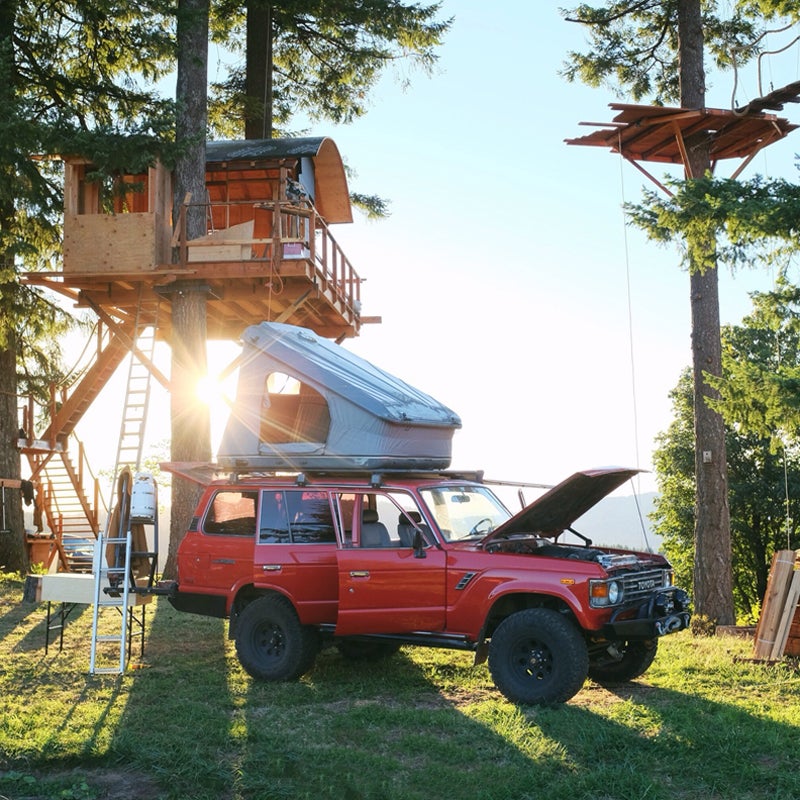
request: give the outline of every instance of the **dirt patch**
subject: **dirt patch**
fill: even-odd
[[[37,770],[25,771],[25,780],[21,780],[12,795],[15,800],[51,800],[62,797],[91,800],[155,800],[164,795],[161,788],[149,775],[122,769],[81,767],[70,770]],[[6,800],[6,795],[0,794],[0,798]]]

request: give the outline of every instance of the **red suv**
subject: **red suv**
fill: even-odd
[[[671,567],[661,555],[596,548],[571,525],[592,506],[635,474],[636,470],[610,468],[577,473],[513,516],[478,473],[434,472],[406,473],[312,473],[243,475],[208,484],[178,553],[178,581],[168,589],[170,602],[179,610],[230,619],[230,630],[240,662],[253,677],[263,680],[293,680],[311,669],[322,646],[335,645],[345,657],[373,659],[393,654],[403,643],[474,651],[476,665],[486,660],[496,686],[511,701],[533,704],[563,703],[577,693],[588,676],[601,683],[631,680],[645,672],[655,657],[659,637],[689,626],[688,594],[673,585]]]

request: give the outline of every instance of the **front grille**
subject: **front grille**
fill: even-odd
[[[624,588],[623,600],[626,604],[649,596],[652,592],[669,586],[669,571],[665,569],[653,569],[639,572],[628,573],[618,578],[622,583]]]

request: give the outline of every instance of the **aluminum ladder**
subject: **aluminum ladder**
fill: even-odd
[[[90,661],[90,674],[124,673],[130,652],[134,621],[133,609],[130,605],[132,580],[130,575],[132,540],[128,495],[123,491],[117,530],[113,531],[107,529],[98,536],[94,554],[94,587]],[[102,610],[113,608],[119,612],[119,627],[115,633],[99,633]],[[118,645],[114,650],[118,655],[118,660],[102,667],[97,661],[102,655],[98,647],[103,644]],[[113,547],[117,554],[124,552],[124,558],[114,560],[114,565],[107,565],[106,552],[108,547]],[[123,478],[128,479],[131,473],[125,472]]]
[[[131,567],[132,555],[132,539],[131,492],[135,472],[140,468],[150,395],[151,373],[147,363],[137,356],[137,350],[152,364],[155,348],[158,311],[157,305],[153,322],[143,323],[141,310],[143,288],[140,287],[121,423],[112,482],[112,496],[108,504],[109,512],[105,528],[95,543],[94,566],[94,598],[91,638],[90,674],[123,673],[130,655],[134,636],[140,636],[143,650],[144,642],[144,605],[139,618],[135,613],[136,587]],[[120,614],[119,633],[103,634],[99,630],[103,609],[115,608]],[[111,666],[98,666],[99,644],[110,643],[118,645],[118,661]],[[154,551],[134,554],[151,557],[150,584],[154,579],[158,549],[156,520]],[[116,506],[118,511],[116,530],[110,529]],[[113,549],[113,564],[108,564],[109,547]]]

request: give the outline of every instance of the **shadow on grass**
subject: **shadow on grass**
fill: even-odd
[[[21,584],[18,591],[15,584],[13,594],[7,595],[0,609],[0,644],[12,637],[20,641],[20,631],[25,630],[25,636],[32,636],[38,631],[41,635],[40,646],[44,648],[46,627],[45,614],[46,604],[23,602]],[[11,602],[10,598],[17,602]],[[28,624],[33,621],[34,625]]]
[[[130,681],[128,702],[110,741],[109,752],[111,757],[157,784],[161,790],[149,800],[162,797],[189,798],[199,797],[222,798],[231,797],[232,772],[230,742],[230,722],[234,707],[228,684],[228,669],[225,652],[227,623],[222,620],[175,612],[166,600],[159,600],[149,619],[144,662],[129,669]]]
[[[796,741],[797,728],[730,704],[672,690],[635,684],[614,694],[590,684],[568,705],[556,708],[522,708],[506,702],[492,687],[485,667],[473,669],[470,657],[459,653],[435,654],[409,648],[381,663],[345,661],[334,649],[321,652],[314,670],[297,683],[268,684],[252,681],[237,664],[224,621],[180,614],[162,601],[152,616],[145,665],[125,678],[129,699],[113,730],[105,766],[115,760],[130,772],[132,782],[140,775],[151,781],[150,798],[249,800],[344,798],[353,800],[432,800],[468,797],[477,800],[618,800],[645,797],[649,800],[732,798],[752,800],[797,800],[800,782],[787,742]]]
[[[532,725],[563,747],[574,767],[571,797],[628,797],[704,799],[729,798],[760,800],[796,800],[800,795],[800,774],[797,770],[796,747],[798,728],[726,702],[719,702],[693,694],[641,684],[631,684],[610,692],[588,684],[576,701],[559,710],[528,714]]]
[[[61,624],[59,604],[53,603],[51,607],[51,628],[48,638],[47,624],[46,603],[40,606],[41,620],[32,626],[15,644],[13,648],[15,652],[28,652],[40,650],[44,656],[45,645],[48,641],[48,655],[55,655],[59,650],[61,642],[61,632],[58,628],[53,626]],[[74,604],[66,612],[63,631],[64,642],[70,637],[73,626],[77,629],[82,628],[86,614],[91,615],[91,605]]]

